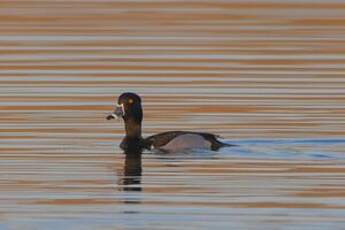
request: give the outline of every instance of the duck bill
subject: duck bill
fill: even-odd
[[[119,105],[118,103],[115,107],[115,108],[114,112],[106,117],[107,120],[117,119],[124,116],[125,114],[124,108],[123,104]]]

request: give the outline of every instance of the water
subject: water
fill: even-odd
[[[345,223],[345,80],[344,76],[345,46],[345,5],[343,1],[167,1],[28,1],[1,1],[0,13],[0,229],[271,229],[344,229]],[[104,117],[112,110],[116,96],[125,91],[135,91],[144,98],[144,136],[167,130],[185,130],[213,132],[222,135],[224,141],[238,146],[214,152],[198,150],[170,155],[145,152],[141,155],[126,155],[117,147],[123,136],[123,122],[107,122]]]

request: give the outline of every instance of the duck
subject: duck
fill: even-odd
[[[127,150],[131,148],[136,148],[139,146],[144,149],[167,153],[195,149],[204,149],[216,151],[223,147],[228,147],[233,145],[222,142],[217,138],[221,138],[214,134],[205,132],[183,131],[169,131],[160,133],[146,137],[147,138],[142,137],[142,132],[143,110],[141,97],[135,93],[129,92],[124,92],[118,98],[115,107],[114,112],[107,116],[106,119],[109,120],[122,118],[125,126],[125,136],[120,145],[120,149]]]

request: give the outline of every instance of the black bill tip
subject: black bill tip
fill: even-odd
[[[112,114],[109,115],[105,118],[108,120],[116,119],[114,118],[116,117]]]

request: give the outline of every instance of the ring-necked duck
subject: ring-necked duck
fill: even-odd
[[[153,149],[165,152],[174,152],[186,149],[191,149],[198,148],[216,150],[222,147],[229,146],[233,146],[228,144],[220,142],[215,134],[201,132],[181,131],[173,131],[165,132],[150,136],[144,139],[141,134],[141,125],[143,118],[143,114],[141,102],[141,98],[135,93],[123,93],[119,97],[113,113],[106,118],[109,120],[121,117],[124,119],[126,135],[120,145],[121,149],[127,149],[134,145],[138,145],[149,150]]]

